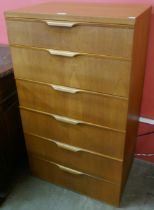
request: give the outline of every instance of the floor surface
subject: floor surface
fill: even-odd
[[[22,172],[19,177],[9,196],[0,208],[2,210],[111,210],[118,209],[103,203],[71,191],[63,188],[63,187],[56,186],[47,182],[31,176],[28,172]],[[153,165],[147,162],[135,160],[128,180],[122,200],[121,206],[120,210],[154,210],[154,163]]]

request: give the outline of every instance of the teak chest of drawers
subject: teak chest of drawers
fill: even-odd
[[[6,18],[11,49],[20,105],[20,109],[31,170],[34,175],[106,202],[119,207],[121,196],[131,164],[136,140],[138,119],[140,110],[146,55],[147,42],[151,7],[147,5],[78,4],[68,4],[48,3],[41,5],[35,6],[6,13]]]

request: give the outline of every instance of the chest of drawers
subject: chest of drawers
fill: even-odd
[[[138,119],[140,110],[146,55],[149,23],[151,7],[146,5],[79,4],[67,4],[49,3],[6,13],[6,18],[16,80],[20,105],[20,110],[31,170],[33,174],[39,177],[64,186],[79,192],[114,205],[118,207],[131,164],[136,140]]]

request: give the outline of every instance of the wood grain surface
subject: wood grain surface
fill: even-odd
[[[129,81],[131,69],[131,61],[115,58],[110,56],[96,55],[84,54],[80,54],[76,56],[71,58],[62,56],[54,56],[49,53],[48,49],[36,48],[22,48],[17,46],[11,48],[12,52],[14,69],[16,69],[15,76],[17,79],[20,78],[55,84],[87,90],[126,97],[128,97],[129,85]],[[18,56],[20,53],[20,57]]]
[[[7,21],[9,36],[9,40],[10,44],[14,44],[32,46],[36,47],[49,48],[53,48],[58,50],[77,51],[77,52],[101,54],[127,58],[131,58],[132,49],[133,29],[109,27],[105,26],[101,26],[101,24],[97,24],[79,23],[72,27],[54,27],[50,26],[43,20],[38,21],[38,20],[31,21],[25,20],[16,20],[18,21],[11,20]],[[15,35],[18,34],[18,36]]]
[[[127,114],[127,108],[128,100],[118,97],[109,96],[96,93],[88,92],[82,90],[76,93],[69,93],[55,90],[50,84],[41,84],[36,82],[32,82],[20,80],[16,80],[16,84],[18,89],[18,93],[20,104],[21,106],[55,114],[60,115],[78,120],[89,122],[96,124],[105,126],[121,130],[126,130]]]
[[[43,137],[59,141],[68,144],[95,152],[114,159],[121,160],[123,159],[124,143],[125,137],[125,133],[110,129],[106,127],[96,126],[96,125],[84,123],[76,125],[73,125],[57,121],[48,113],[44,113],[29,109],[21,108],[20,110],[22,121],[23,128],[26,133],[30,133],[38,135],[41,137]]]

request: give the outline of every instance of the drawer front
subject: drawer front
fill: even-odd
[[[123,96],[128,97],[129,83],[131,63],[130,61],[121,60],[98,56],[91,56],[87,54],[81,54],[77,56],[72,57],[51,55],[49,51],[45,49],[29,48],[24,48],[12,47],[13,63],[14,63],[15,75],[16,78],[22,78],[32,80],[36,80],[42,82],[57,84],[61,84],[61,85],[99,92],[115,95]]]
[[[25,45],[38,47],[59,49],[62,50],[67,50],[71,51],[84,52],[98,54],[112,55],[113,56],[120,57],[131,58],[132,50],[133,33],[133,29],[104,26],[93,24],[84,23],[80,23],[71,27],[56,27],[50,26],[44,21],[35,20],[37,21],[20,20],[16,21],[12,20],[7,21],[8,26],[9,40],[11,44]],[[64,22],[67,24],[70,22]]]
[[[17,85],[20,104],[22,106],[55,114],[60,115],[71,118],[92,123],[109,127],[121,130],[125,130],[127,118],[127,106],[128,102],[127,100],[115,97],[107,96],[100,94],[93,93],[74,89],[70,89],[57,86],[52,86],[49,84],[41,84],[33,82],[29,82],[21,80],[17,80],[16,83]]]
[[[111,130],[106,129],[101,127],[92,126],[87,124],[80,124],[74,125],[67,123],[58,121],[50,115],[46,113],[47,114],[43,114],[35,111],[24,109],[20,109],[20,111],[22,119],[22,123],[24,131],[28,133],[32,133],[37,135],[51,139],[52,139],[71,145],[89,150],[115,158],[119,159],[123,159],[123,153],[125,141],[125,134]]]
[[[85,149],[74,147],[71,146],[73,145],[64,144],[44,138],[41,138],[38,136],[31,135],[25,134],[26,145],[27,147],[28,153],[37,155],[42,157],[45,159],[55,162],[57,162],[68,167],[73,168],[76,170],[80,170],[86,173],[108,180],[112,182],[119,183],[121,182],[122,166],[122,161],[118,161],[113,159],[98,155],[92,152],[84,150]]]
[[[36,176],[41,178],[52,182],[53,183],[64,186],[73,190],[84,194],[96,199],[105,201],[106,202],[117,206],[119,205],[120,195],[120,186],[109,182],[104,182],[106,181],[96,179],[85,174],[81,172],[75,172],[64,167],[60,165],[52,163],[48,161],[32,156],[29,156],[29,161],[32,173]]]

